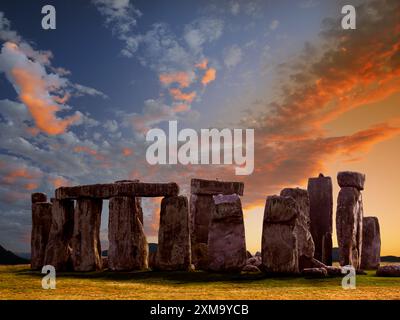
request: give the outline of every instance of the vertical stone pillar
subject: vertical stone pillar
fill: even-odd
[[[49,240],[46,249],[45,260],[45,264],[54,266],[57,271],[62,271],[70,269],[71,248],[71,240],[73,232],[74,220],[74,202],[71,200],[63,200],[51,199],[52,205],[52,219]]]
[[[34,193],[31,198],[32,202],[32,220],[31,243],[31,268],[36,270],[41,268],[44,264],[45,252],[49,236],[51,224],[51,215],[52,207],[51,203],[47,203],[47,196],[42,193]]]
[[[378,269],[380,264],[380,254],[381,246],[380,229],[379,222],[377,217],[363,217],[363,233],[362,244],[361,265],[361,269]]]
[[[298,243],[296,229],[296,221],[299,215],[299,207],[296,202],[292,197],[276,196],[268,196],[266,202],[263,224],[262,241],[262,264],[263,268],[266,272],[275,273],[290,274],[299,272],[298,257]]]
[[[99,236],[101,219],[102,203],[102,199],[80,198],[76,201],[74,213],[74,224],[72,240],[72,257],[73,269],[76,271],[87,271],[100,270],[102,267],[101,252],[101,246]]]
[[[305,268],[309,268],[311,266],[314,255],[315,248],[312,236],[310,232],[310,205],[309,198],[307,190],[305,190],[298,188],[286,188],[281,191],[280,195],[286,197],[292,197],[296,202],[298,206],[299,212],[296,222],[295,227],[296,238],[297,238],[299,266],[299,271],[301,271]]]
[[[161,203],[160,220],[158,238],[158,246],[156,254],[156,269],[163,270],[188,270],[191,264],[190,247],[189,218],[188,199],[184,196],[177,196],[173,197],[167,197],[163,198]]]
[[[143,226],[143,212],[141,204],[141,198],[139,197],[135,197],[136,204],[136,208],[135,210],[138,216],[140,221],[142,224]],[[131,183],[133,182],[137,183],[141,181],[139,179],[135,179],[133,180],[119,180],[114,182],[117,184]]]
[[[333,199],[332,182],[331,177],[324,177],[321,173],[318,177],[308,179],[308,191],[310,203],[310,229],[315,247],[314,257],[318,260],[327,265],[332,265],[332,235],[333,227],[332,229],[333,219]]]
[[[114,197],[109,200],[109,222],[108,231],[109,235],[108,266],[109,270],[123,271],[147,269],[148,265],[148,246],[146,238],[140,218],[140,212],[138,211],[137,200],[133,197],[122,197]]]
[[[208,258],[209,262],[208,269],[212,271],[221,272],[236,272],[241,271],[246,262],[246,254],[245,233],[242,208],[240,199],[238,195],[235,194],[231,195],[218,195],[213,197],[215,206],[215,210],[211,219],[208,237]]]
[[[339,249],[339,258],[341,266],[348,265],[352,265],[356,270],[360,268],[362,247],[363,207],[362,196],[361,191],[364,187],[365,175],[355,172],[338,172],[338,183],[341,189],[338,195],[336,221],[337,234]]]
[[[214,214],[215,208],[214,200],[212,195],[200,195],[192,194],[190,198],[190,230],[191,248],[192,262],[197,269],[207,270],[208,266],[208,249],[207,245],[208,239],[209,226],[211,218]]]

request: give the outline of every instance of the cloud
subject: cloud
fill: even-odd
[[[196,68],[203,70],[207,69],[208,63],[208,59],[203,59],[201,62],[195,65]]]
[[[120,40],[124,41],[125,46],[121,52],[124,55],[131,58],[137,50],[140,42],[140,37],[132,36],[133,27],[135,27],[137,23],[137,18],[141,17],[142,13],[131,4],[129,0],[91,0],[98,10],[105,18],[105,23]]]
[[[280,24],[278,20],[274,19],[276,20],[271,21],[270,25],[269,26],[270,30],[276,30],[278,28],[279,24]]]
[[[201,81],[203,85],[206,85],[211,82],[215,80],[216,78],[216,69],[214,68],[211,68],[207,69]]]
[[[240,10],[240,4],[238,2],[234,2],[232,3],[231,4],[230,9],[231,13],[235,16],[239,14]]]
[[[196,92],[192,91],[193,92],[186,93],[182,92],[179,88],[171,88],[169,91],[174,100],[183,101],[190,103],[192,103],[194,99],[196,96]]]
[[[183,37],[190,48],[195,52],[201,52],[203,45],[207,43],[212,42],[220,38],[223,32],[224,23],[221,19],[211,18],[200,18],[185,26],[184,34]]]
[[[233,46],[226,50],[224,57],[224,63],[226,67],[230,68],[234,67],[241,62],[243,54],[243,53],[240,47],[236,45],[233,45]]]
[[[190,72],[184,72],[182,71],[180,72],[163,73],[159,75],[159,79],[162,84],[166,86],[167,86],[174,83],[180,84],[178,85],[182,88],[189,87],[193,80],[193,74]]]

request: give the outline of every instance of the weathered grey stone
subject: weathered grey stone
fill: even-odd
[[[246,258],[248,259],[252,257],[252,254],[248,251],[246,251]]]
[[[310,207],[308,194],[307,190],[305,190],[298,188],[287,188],[282,190],[280,195],[284,197],[291,197],[297,202],[299,209],[299,213],[296,220],[295,231],[297,240],[299,267],[300,272],[306,266],[301,262],[305,259],[312,259],[314,255],[314,244],[310,230]]]
[[[273,273],[299,273],[298,260],[298,254],[296,234],[294,229],[294,225],[280,224],[274,224],[266,223],[264,219],[262,242],[262,264],[265,271]]]
[[[31,203],[43,202],[47,202],[47,198],[46,194],[42,193],[32,193],[31,198]]]
[[[337,176],[338,183],[341,188],[344,187],[353,187],[359,190],[363,190],[364,188],[365,178],[365,174],[360,173],[356,172],[346,171],[342,171],[344,172],[339,172]]]
[[[244,231],[243,213],[240,199],[238,195],[219,195],[213,197],[216,209],[211,219],[210,227],[208,237],[208,253],[209,263],[208,267],[210,271],[225,272],[223,271],[231,272],[240,271],[245,264],[246,260],[245,229]]]
[[[342,274],[342,269],[341,267],[329,266],[325,266],[324,268],[326,269],[329,276],[335,276],[340,277],[344,276]]]
[[[190,198],[190,231],[191,247],[192,263],[195,265],[196,269],[206,270],[208,267],[208,251],[207,247],[209,228],[211,217],[215,211],[215,206],[213,198],[211,195],[198,195],[192,194]]]
[[[45,265],[53,265],[57,271],[65,271],[71,267],[71,240],[73,232],[74,220],[74,202],[71,200],[62,200],[52,199],[52,220],[48,243],[46,248],[45,261]]]
[[[362,196],[360,191],[353,187],[343,187],[340,191],[338,197],[336,219],[337,236],[339,248],[339,260],[341,266],[348,265],[352,265],[356,270],[360,268],[362,245],[362,232],[363,210]]]
[[[175,183],[160,183],[127,182],[123,183],[101,184],[68,187],[61,187],[55,190],[56,199],[69,199],[88,198],[107,199],[118,196],[152,197],[171,196],[175,196],[179,194],[179,186]]]
[[[380,254],[381,246],[380,231],[379,222],[377,217],[363,217],[363,231],[362,244],[361,265],[361,269],[377,269],[380,264]]]
[[[50,231],[51,223],[51,213],[52,207],[51,203],[43,202],[36,202],[32,204],[32,220],[31,243],[31,268],[36,270],[41,268],[44,264],[45,252],[48,241]]]
[[[108,266],[110,270],[121,271],[139,270],[148,268],[148,246],[139,214],[135,197],[112,197],[109,202],[109,225],[108,229],[109,235]]]
[[[299,215],[299,208],[296,202],[292,197],[274,196],[269,196],[266,201],[263,224],[262,241],[262,266],[266,272],[275,273],[299,273],[298,258],[298,247],[296,230],[295,229],[296,221]]]
[[[377,271],[376,274],[377,276],[382,277],[400,277],[400,265],[388,265],[384,266],[380,266]]]
[[[101,218],[102,204],[102,200],[96,199],[83,198],[77,200],[74,212],[74,226],[72,240],[71,239],[73,269],[76,271],[87,271],[100,270],[102,267],[101,252],[101,248],[99,236]]]
[[[257,266],[253,265],[249,264],[251,265],[245,265],[242,269],[243,272],[249,272],[253,273],[260,272],[260,270]]]
[[[156,251],[149,251],[148,266],[150,268],[153,270],[156,269]]]
[[[257,256],[249,258],[246,261],[246,265],[254,265],[258,267],[260,267],[262,263],[261,258],[261,256]]]
[[[270,223],[281,223],[285,224],[294,225],[299,214],[299,210],[298,206],[296,202],[292,197],[276,196],[268,196],[265,209],[264,218],[265,222]]]
[[[103,257],[105,256],[101,257],[102,261],[102,268],[104,269],[108,269],[108,257]]]
[[[207,243],[195,243],[194,245],[192,241],[191,248],[191,255],[192,261],[195,266],[196,270],[207,270],[208,268],[208,247]]]
[[[191,181],[191,194],[206,195],[216,195],[221,194],[226,195],[235,194],[243,196],[244,186],[243,182],[233,182],[213,180],[193,179]]]
[[[328,273],[326,269],[324,268],[306,268],[302,270],[302,275],[307,278],[323,278],[327,277]]]
[[[143,226],[143,212],[141,204],[142,203],[141,198],[142,197],[135,197],[136,205],[136,211],[138,215],[139,219]],[[115,181],[116,184],[137,183],[141,181],[137,179],[133,180],[119,180]]]
[[[160,221],[158,237],[158,245],[156,259],[156,268],[162,270],[188,270],[191,263],[190,250],[189,216],[187,196],[176,196],[163,198],[161,202]]]
[[[332,237],[333,205],[332,181],[330,177],[324,177],[321,173],[320,176],[316,178],[310,178],[308,181],[308,187],[307,187],[310,203],[310,229],[315,247],[314,257],[327,265],[332,265]]]

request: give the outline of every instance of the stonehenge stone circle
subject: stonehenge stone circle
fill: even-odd
[[[46,247],[48,242],[49,234],[51,226],[51,218],[52,204],[47,202],[47,198],[45,194],[39,193],[34,193],[32,196],[32,221],[31,244],[31,269],[40,269],[44,264]]]
[[[379,222],[377,217],[363,217],[363,231],[362,244],[361,265],[361,269],[378,269],[380,262],[381,241],[380,236],[380,229]]]
[[[354,172],[338,172],[338,182],[342,186],[338,196],[337,204],[336,221],[337,236],[339,248],[339,260],[341,266],[352,265],[356,270],[360,269],[362,248],[363,224],[363,204],[361,191],[364,187],[365,176],[362,174]]]
[[[189,210],[187,197],[183,196],[176,196],[174,197],[167,197],[163,198],[161,203],[160,220],[158,239],[158,244],[155,261],[155,268],[161,270],[189,270],[191,262],[190,242],[189,221]]]
[[[327,265],[332,265],[332,248],[333,200],[332,181],[330,177],[324,177],[321,173],[318,177],[309,179],[307,190],[309,195],[310,207],[310,229],[315,247],[314,257],[320,261]]]
[[[208,269],[215,272],[237,272],[242,270],[246,262],[246,252],[245,233],[242,208],[239,196],[235,194],[229,195],[221,195],[213,196],[215,209],[211,218],[208,236],[208,260],[209,262]]]

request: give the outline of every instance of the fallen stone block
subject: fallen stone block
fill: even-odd
[[[376,272],[376,275],[380,277],[400,277],[400,265],[387,265],[385,266],[380,266]]]
[[[302,270],[302,275],[307,278],[326,278],[328,274],[327,270],[324,268],[306,268]]]

